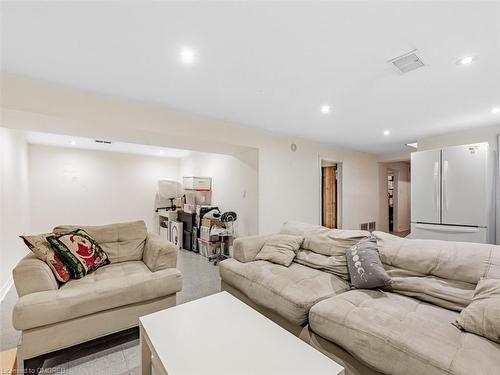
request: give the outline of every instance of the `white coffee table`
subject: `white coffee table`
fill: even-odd
[[[141,364],[143,375],[150,375],[153,366],[158,375],[164,374],[175,375],[202,375],[206,374],[229,375],[249,374],[256,375],[291,375],[295,374],[336,375],[344,374],[344,368],[321,353],[228,293],[223,292],[154,313],[140,318]]]

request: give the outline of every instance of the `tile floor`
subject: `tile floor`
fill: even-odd
[[[138,329],[133,329],[121,333],[64,350],[58,352],[49,358],[37,359],[46,374],[85,375],[135,375],[140,373],[139,364],[139,350]],[[182,271],[184,283],[182,292],[177,295],[177,303],[179,304],[216,293],[220,291],[220,280],[218,267],[208,262],[206,258],[192,252],[181,250],[178,257],[178,268]],[[16,346],[19,340],[19,333],[12,328],[11,317],[12,308],[18,298],[13,287],[1,305],[1,349],[4,350]]]

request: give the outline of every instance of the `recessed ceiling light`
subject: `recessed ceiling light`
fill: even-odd
[[[500,107],[494,107],[491,109],[491,113],[494,114],[500,113]]]
[[[75,144],[76,146],[76,141],[72,140],[70,141],[70,145],[74,146]]]
[[[322,114],[326,114],[330,113],[331,109],[329,105],[322,105],[320,110]]]
[[[163,150],[160,150],[159,153],[161,155],[163,155]]]
[[[181,50],[180,54],[180,58],[183,63],[187,64],[191,64],[194,62],[195,58],[195,51],[191,48],[187,47],[183,47]]]
[[[468,65],[472,63],[477,58],[474,56],[465,56],[461,58],[455,62],[459,65]]]
[[[390,135],[390,131],[388,130],[384,130],[383,134],[385,135],[383,136],[387,136]]]

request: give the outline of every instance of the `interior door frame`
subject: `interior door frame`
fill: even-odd
[[[398,233],[399,231],[399,217],[398,213],[399,201],[399,171],[395,170],[391,168],[386,168],[386,189],[388,190],[387,176],[392,173],[393,177],[393,232]],[[389,198],[387,198],[387,205],[386,207],[388,212],[389,202]]]
[[[496,189],[496,224],[495,243],[500,245],[500,186],[499,188],[500,180],[500,132],[497,136],[497,144],[496,157],[497,169],[496,174],[494,178]]]
[[[323,210],[322,197],[323,193],[322,188],[322,162],[326,162],[336,164],[337,176],[336,203],[337,201],[336,223],[337,228],[341,230],[343,223],[342,209],[343,205],[343,162],[333,159],[326,157],[320,155],[318,159],[318,180],[319,184],[318,193],[318,213],[319,211],[318,224],[320,225],[322,224]]]

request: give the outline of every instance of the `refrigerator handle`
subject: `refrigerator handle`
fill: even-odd
[[[436,210],[437,211],[439,212],[439,164],[440,163],[436,162],[434,164],[434,172],[433,176],[434,188],[434,202]]]
[[[448,182],[447,180],[448,176],[448,160],[444,160],[443,165],[443,194],[444,206],[445,210],[448,210],[449,205],[448,198],[448,194],[447,190]]]
[[[417,224],[416,223],[415,228],[431,231],[440,232],[465,233],[478,233],[480,229],[477,227],[471,227],[449,226],[438,225],[426,224]]]

